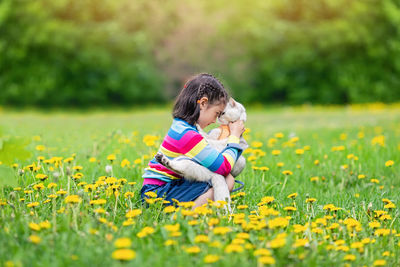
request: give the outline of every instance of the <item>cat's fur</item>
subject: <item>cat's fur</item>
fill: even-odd
[[[180,175],[186,179],[192,181],[204,182],[211,181],[214,189],[214,201],[222,200],[227,201],[229,211],[230,193],[224,176],[218,174],[211,171],[205,167],[184,156],[181,156],[173,160],[168,159],[166,156],[159,152],[155,157],[158,162]],[[229,122],[233,122],[239,119],[245,121],[246,121],[247,117],[245,109],[242,105],[231,98],[228,102],[223,114],[218,119],[221,124],[228,124]],[[220,152],[226,147],[228,138],[218,140],[221,133],[221,128],[216,128],[212,130],[207,134],[199,125],[196,125],[200,133],[206,140],[209,144]],[[246,161],[244,157],[240,156],[232,168],[231,173],[234,177],[238,176],[243,170],[246,165]],[[244,151],[249,146],[242,136],[240,139],[240,145]]]

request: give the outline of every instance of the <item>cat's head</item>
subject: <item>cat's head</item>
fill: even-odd
[[[229,123],[229,122],[233,122],[240,119],[241,120],[245,122],[247,118],[246,111],[243,105],[238,102],[237,102],[232,98],[230,98],[222,115],[218,118],[218,122],[225,125]]]

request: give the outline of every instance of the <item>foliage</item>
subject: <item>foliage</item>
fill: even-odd
[[[158,102],[172,99],[189,76],[198,72],[212,72],[222,79],[233,95],[243,102],[282,103],[327,103],[390,102],[400,100],[400,29],[400,3],[396,0],[381,1],[377,0],[318,0],[314,1],[300,0],[268,1],[258,0],[247,3],[238,0],[228,1],[171,1],[85,0],[81,1],[69,0],[51,1],[3,0],[0,4],[0,98],[1,105],[76,106],[121,104],[125,105]]]

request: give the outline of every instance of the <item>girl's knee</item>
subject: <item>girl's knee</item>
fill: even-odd
[[[235,184],[235,179],[230,173],[227,177],[226,175],[226,182],[228,186],[229,191],[232,192],[233,189]]]

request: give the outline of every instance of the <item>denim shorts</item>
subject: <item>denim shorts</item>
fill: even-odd
[[[145,198],[149,198],[144,193],[151,191],[157,194],[157,197],[163,198],[168,201],[171,203],[165,205],[170,205],[174,204],[172,199],[176,199],[180,202],[187,202],[196,200],[200,196],[206,192],[212,187],[211,182],[192,182],[185,179],[176,179],[163,185],[159,185],[149,184],[144,185],[141,190],[141,197],[143,202]]]

